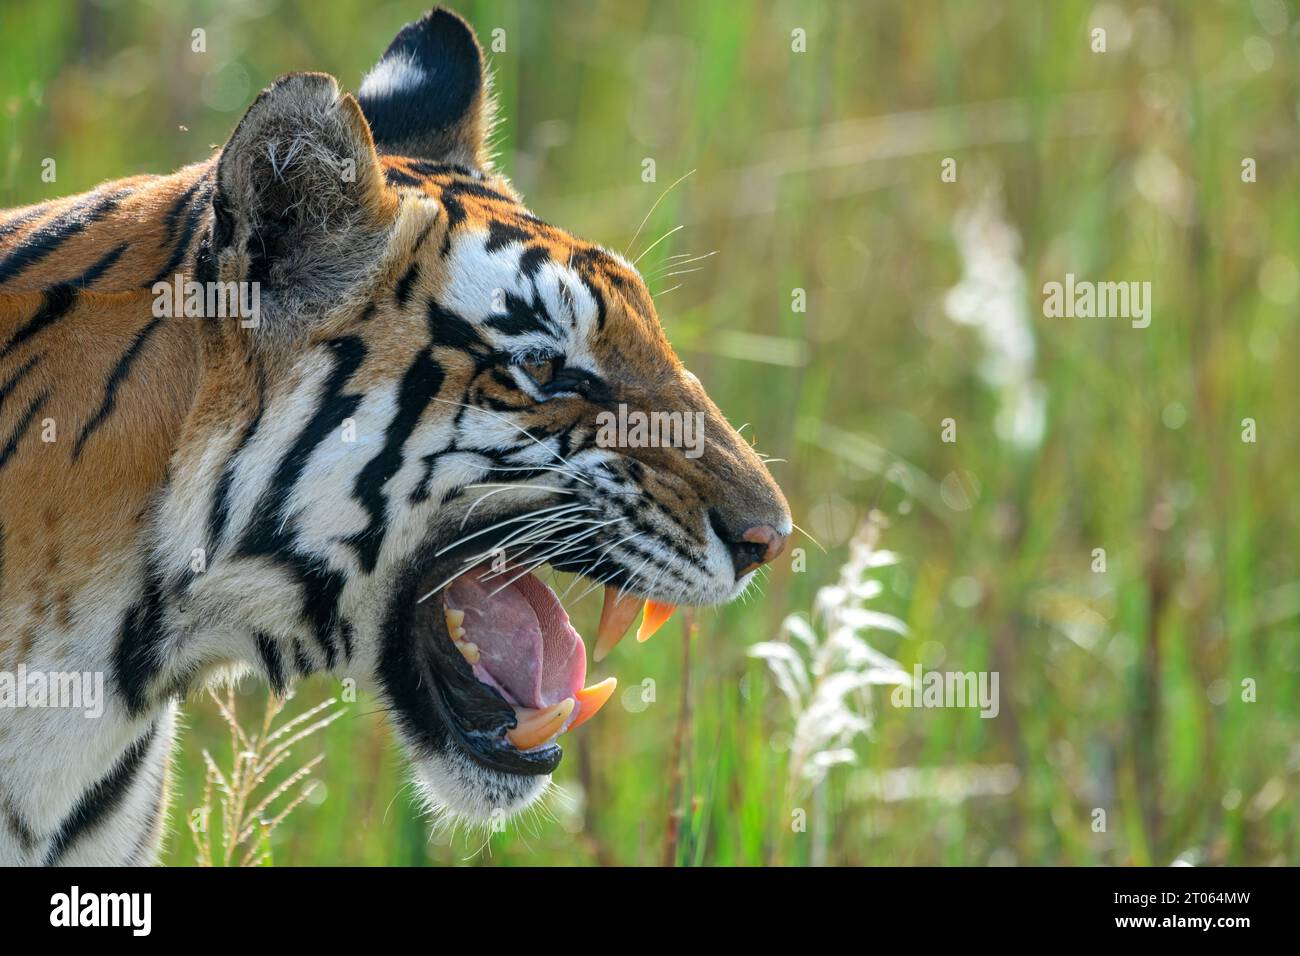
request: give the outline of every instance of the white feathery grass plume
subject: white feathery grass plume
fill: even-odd
[[[948,291],[943,304],[951,321],[977,329],[983,348],[979,369],[984,382],[998,393],[1000,404],[994,427],[1000,439],[1022,450],[1031,450],[1041,443],[1045,427],[1046,388],[1035,376],[1036,344],[1029,314],[1026,275],[1019,261],[1022,237],[1005,217],[1001,194],[991,186],[954,215],[953,233],[962,264],[962,278]]]
[[[835,583],[819,589],[813,603],[813,621],[794,613],[783,621],[780,640],[761,642],[750,648],[750,655],[765,660],[775,683],[788,700],[795,724],[790,751],[790,797],[817,787],[832,767],[856,761],[853,743],[871,728],[869,687],[904,683],[911,679],[898,663],[872,647],[864,635],[876,629],[906,635],[906,625],[894,616],[863,606],[882,592],[884,586],[872,576],[877,569],[897,563],[897,554],[878,549],[878,541],[887,519],[874,509],[849,543],[849,553]]]

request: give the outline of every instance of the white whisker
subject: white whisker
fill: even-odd
[[[665,273],[660,273],[653,277],[655,278],[666,278],[703,271],[703,267],[690,268],[692,269],[677,270]]]
[[[684,228],[682,224],[670,230],[649,246],[631,263],[634,267],[644,256],[656,246],[672,235]]]
[[[634,245],[645,225],[657,207],[672,190],[696,171],[692,169],[680,177],[667,187],[651,207],[639,225],[632,239],[625,248],[623,255],[627,256]]]
[[[572,463],[562,455],[552,449],[525,429],[506,418],[487,409],[459,402],[434,397],[433,401],[460,407],[488,415],[504,423],[513,428],[555,457],[564,464],[573,467]],[[575,474],[577,479],[590,486],[591,483],[579,475]]]
[[[436,552],[435,556],[439,556],[467,541],[500,527],[563,509],[570,512],[587,506],[579,504],[565,503],[549,508],[536,510],[522,515],[513,516],[457,539]]]
[[[645,532],[638,531],[610,544],[588,564],[586,568],[595,568],[614,548],[638,537],[644,536]],[[581,594],[575,601],[580,601],[596,588],[602,585],[603,581],[597,581]],[[572,583],[565,593],[566,597],[574,585]]]
[[[474,511],[481,502],[492,496],[511,490],[523,490],[538,487],[525,484],[475,484],[464,486],[468,488],[475,488],[484,487],[498,489],[489,492],[475,500],[463,517],[460,526],[463,531]],[[558,489],[562,493],[573,494],[574,492],[563,489]],[[557,489],[546,489],[553,491]]]
[[[600,524],[567,541],[565,546],[551,551],[545,554],[538,560],[519,574],[503,584],[490,594],[495,595],[535,569],[546,563],[557,556],[571,551],[586,539],[597,533],[601,528],[614,523],[620,522],[626,519],[620,517]]]

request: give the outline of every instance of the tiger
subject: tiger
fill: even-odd
[[[167,835],[170,759],[187,695],[251,675],[279,696],[310,674],[352,679],[381,702],[427,805],[474,824],[518,813],[544,794],[564,752],[556,740],[591,718],[612,695],[616,678],[588,681],[588,646],[542,573],[557,572],[604,596],[592,659],[600,662],[636,622],[643,641],[678,607],[714,606],[737,598],[784,547],[793,527],[787,502],[758,453],[731,425],[671,347],[644,280],[625,256],[541,221],[488,155],[496,111],[485,56],[471,25],[442,7],[403,27],[352,96],[325,72],[288,73],[263,90],[212,156],[169,175],[140,175],[105,183],[87,193],[7,211],[0,219],[0,665],[12,688],[18,675],[95,675],[104,685],[98,714],[65,706],[0,707],[0,864],[154,865]],[[615,412],[697,420],[705,439],[695,453],[672,441],[612,440],[602,426]]]

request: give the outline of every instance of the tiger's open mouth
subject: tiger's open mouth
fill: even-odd
[[[434,574],[426,578],[425,600],[417,617],[417,635],[430,655],[434,702],[452,736],[470,756],[487,767],[508,773],[533,775],[553,772],[563,754],[555,739],[590,720],[613,695],[617,679],[609,677],[587,685],[587,647],[554,591],[533,574],[529,566],[481,564],[459,574],[448,584]],[[634,618],[646,607],[637,640],[645,641],[672,615],[673,606],[631,596],[607,585],[593,656],[599,662],[627,632]]]

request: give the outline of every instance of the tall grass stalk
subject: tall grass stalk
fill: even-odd
[[[251,734],[240,723],[234,687],[228,685],[223,695],[209,688],[208,694],[228,729],[231,748],[230,765],[223,770],[207,748],[201,753],[206,768],[202,804],[190,813],[189,823],[199,866],[258,866],[271,864],[270,834],[318,787],[319,780],[308,779],[323,760],[323,753],[311,758],[276,783],[270,779],[293,755],[292,746],[323,730],[342,715],[346,708],[332,697],[275,727],[275,722],[291,698],[268,694],[259,730]],[[214,817],[220,821],[220,828],[214,827]]]

